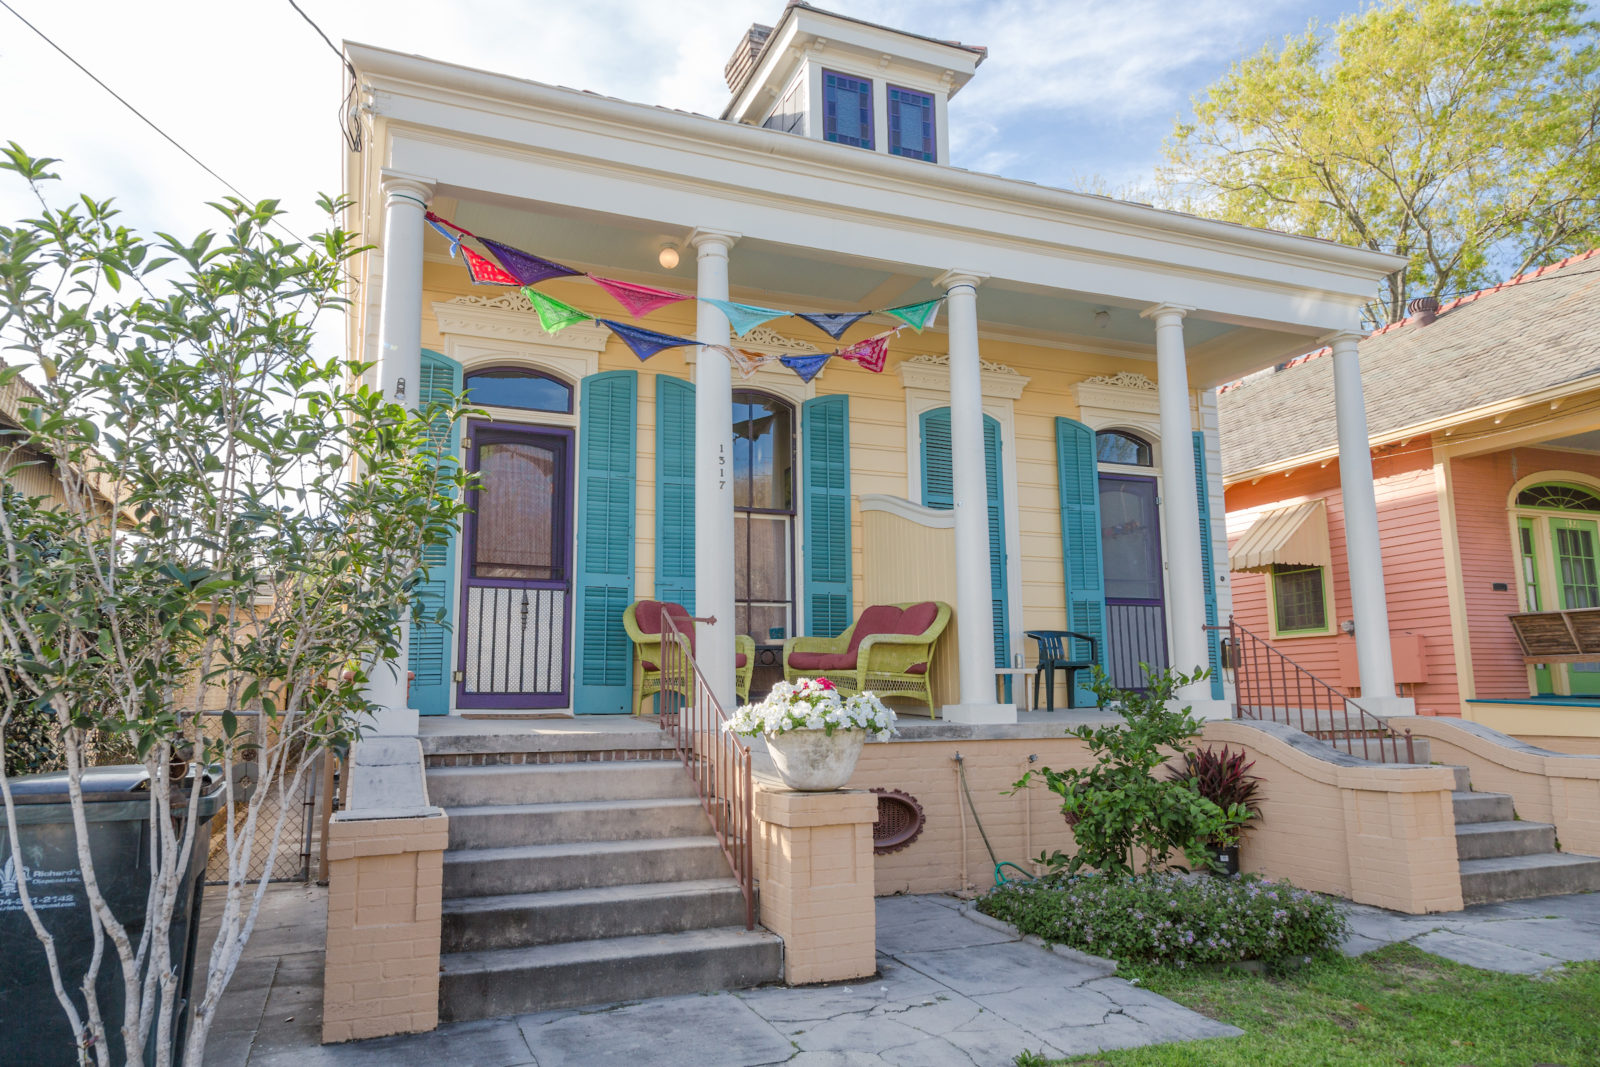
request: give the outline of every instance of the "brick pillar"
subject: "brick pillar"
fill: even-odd
[[[442,858],[448,840],[448,818],[442,813],[400,818],[363,818],[349,811],[336,814],[328,827],[329,885],[322,1041],[326,1043],[433,1030],[438,1024],[439,966],[441,946]]]
[[[785,981],[793,985],[862,978],[876,973],[875,936],[875,875],[871,832],[877,816],[877,798],[869,792],[854,790],[808,794],[762,785],[755,794],[757,876],[760,881],[760,922],[784,940]]]

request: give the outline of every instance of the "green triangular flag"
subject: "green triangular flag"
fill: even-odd
[[[919,332],[932,325],[943,298],[936,298],[928,301],[885,309],[885,313],[903,321]]]
[[[547,333],[554,334],[565,328],[578,322],[591,321],[593,317],[586,313],[553,297],[529,287],[524,287],[522,291],[536,312],[543,328]]]

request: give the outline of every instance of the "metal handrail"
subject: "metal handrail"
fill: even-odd
[[[661,612],[662,655],[660,701],[660,727],[672,737],[674,749],[693,780],[701,802],[745,899],[746,929],[755,928],[755,877],[753,853],[753,786],[751,752],[739,737],[723,728],[729,717],[712,691],[694,657],[688,637],[680,630],[669,612]]]
[[[1359,742],[1361,758],[1382,763],[1416,762],[1411,730],[1398,734],[1381,718],[1364,709],[1358,703],[1293,660],[1276,647],[1231,619],[1226,626],[1210,626],[1206,629],[1228,632],[1234,677],[1234,717],[1285,723],[1323,741],[1337,742],[1354,756]],[[1402,740],[1406,759],[1399,759]]]

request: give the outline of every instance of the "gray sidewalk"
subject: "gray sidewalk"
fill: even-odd
[[[1477,905],[1454,913],[1412,916],[1361,905],[1349,905],[1350,933],[1342,947],[1347,955],[1357,956],[1403,940],[1440,957],[1487,970],[1534,975],[1571,962],[1600,959],[1600,892]]]
[[[448,1025],[434,1032],[332,1046],[319,1045],[324,891],[295,886],[275,888],[212,1035],[205,1062],[223,1067],[349,1067],[458,1064],[473,1067],[693,1064],[697,1067],[754,1067],[767,1064],[935,1067],[1006,1067],[1024,1048],[1055,1056],[1239,1033],[1113,976],[1110,964],[1077,953],[1047,951],[994,926],[963,917],[961,900],[944,896],[884,898],[878,902],[879,978],[856,983],[794,989],[779,987],[662,999]]]

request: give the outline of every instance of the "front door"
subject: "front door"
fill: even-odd
[[[1600,540],[1600,525],[1593,520],[1553,516],[1549,521],[1554,556],[1557,588],[1560,596],[1560,606],[1565,609],[1600,607],[1600,575],[1597,571],[1597,544]],[[1600,696],[1600,663],[1575,663],[1568,666],[1570,693],[1575,696]]]
[[[468,495],[469,512],[464,521],[464,553],[457,702],[461,709],[527,710],[568,707],[570,700],[572,537],[572,433],[565,431],[498,423],[473,423],[469,428],[468,469],[478,475],[477,485]]]
[[[1099,475],[1101,537],[1106,600],[1108,671],[1113,684],[1124,689],[1141,689],[1146,686],[1140,663],[1156,668],[1167,667],[1162,561],[1157,489],[1154,477],[1104,474]]]

